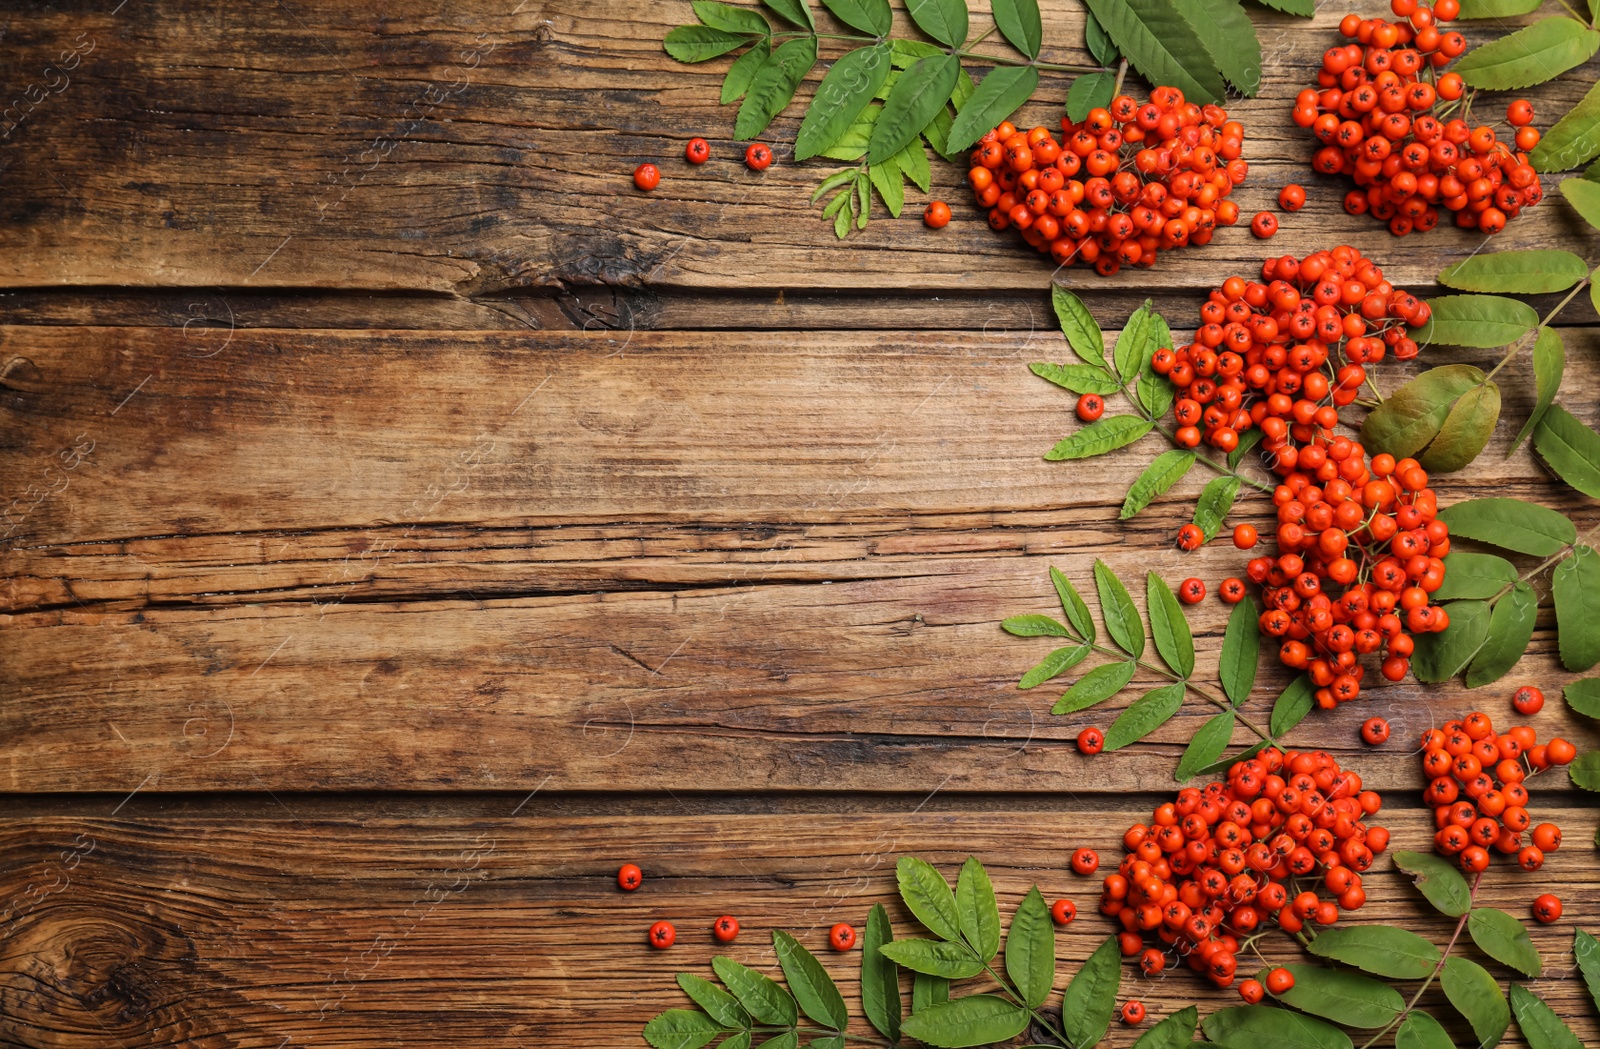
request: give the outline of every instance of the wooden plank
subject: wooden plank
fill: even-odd
[[[1148,801],[1031,813],[976,807],[953,812],[892,812],[568,817],[543,814],[536,796],[514,818],[424,819],[296,818],[292,811],[272,820],[45,818],[0,820],[0,1001],[0,1034],[13,1045],[58,1047],[121,1045],[375,1049],[401,1044],[635,1046],[642,1023],[660,1009],[688,1004],[672,982],[675,971],[710,974],[709,958],[724,952],[776,975],[768,930],[785,927],[816,951],[844,991],[857,1032],[864,1032],[855,961],[822,948],[828,925],[844,920],[860,927],[873,902],[889,906],[897,935],[912,935],[916,925],[894,897],[893,863],[902,853],[924,856],[950,876],[969,853],[986,862],[1007,915],[1030,885],[1077,902],[1080,917],[1058,935],[1058,988],[1113,927],[1094,910],[1099,884],[1064,869],[1068,849],[1090,845],[1111,865],[1123,827],[1148,815]],[[1545,977],[1528,982],[1589,1045],[1600,1040],[1594,1009],[1572,967],[1572,927],[1594,928],[1600,876],[1585,841],[1594,808],[1547,807],[1539,814],[1567,826],[1570,839],[1535,878],[1498,865],[1483,881],[1478,902],[1523,915],[1534,890],[1559,884],[1567,916],[1530,932],[1545,961]],[[1414,891],[1382,862],[1365,880],[1369,901],[1359,921],[1402,923],[1443,945],[1454,923],[1425,911]],[[1128,968],[1120,996],[1143,999],[1155,1019],[1194,1001],[1205,1013],[1239,1001],[1180,970],[1151,981]],[[1432,820],[1425,811],[1384,811],[1395,846],[1426,847]],[[662,917],[678,925],[678,945],[662,953],[644,945],[644,928]],[[739,916],[744,929],[733,947],[717,947],[705,930],[723,912]],[[614,889],[614,871],[625,860],[645,867],[646,885],[630,896]],[[1304,960],[1299,947],[1270,935],[1257,946],[1272,963]],[[1469,1044],[1450,1008],[1431,993],[1423,1001]],[[1140,1032],[1114,1024],[1103,1046],[1127,1047]]]
[[[7,398],[5,492],[67,480],[19,519],[6,602],[14,643],[0,657],[13,690],[0,724],[12,740],[0,783],[13,790],[512,789],[555,777],[561,789],[745,789],[753,774],[775,789],[907,790],[937,770],[958,790],[1034,790],[1038,773],[1080,776],[1090,766],[1066,744],[1100,712],[1050,719],[1051,692],[1017,694],[1014,680],[1050,646],[1006,638],[995,626],[1005,615],[1052,609],[1048,563],[1084,582],[1097,556],[1136,580],[1143,569],[1215,580],[1239,571],[1240,555],[1222,543],[1188,558],[1161,541],[1189,510],[1199,479],[1126,526],[1113,526],[1119,493],[1145,461],[1133,451],[1096,464],[1097,485],[1073,486],[1074,466],[1041,462],[1071,400],[1021,367],[1033,352],[1022,338],[866,334],[728,338],[711,357],[698,336],[639,333],[630,343],[599,333],[530,336],[240,331],[225,353],[193,352],[182,330],[25,328],[4,333],[28,362]],[[1303,728],[1303,742],[1351,752],[1360,718],[1388,712],[1402,740],[1482,699],[1443,700],[1405,684]],[[1206,709],[1197,703],[1107,773],[1105,790],[1162,780]],[[1491,450],[1454,495],[1494,492],[1561,501],[1524,453],[1508,461]],[[1547,627],[1517,678],[1558,686]],[[1210,601],[1195,614],[1205,660],[1213,659],[1224,609]],[[77,469],[34,477],[82,432],[94,443]],[[1592,746],[1596,734],[1552,709],[1542,723]],[[1410,783],[1413,770],[1387,761],[1371,773],[1385,786]],[[618,766],[623,746],[670,758]],[[1265,679],[1251,716],[1264,719],[1272,684]],[[1575,373],[1569,403],[1580,404],[1590,379]]]
[[[769,136],[784,157],[764,175],[745,170],[730,136],[734,109],[715,104],[726,59],[685,67],[661,52],[663,33],[693,16],[683,2],[602,7],[571,0],[455,7],[447,15],[414,0],[387,5],[380,23],[360,4],[217,9],[198,0],[166,0],[157,6],[102,13],[34,11],[7,30],[17,90],[6,116],[7,193],[0,210],[0,284],[415,289],[471,296],[513,288],[611,283],[691,288],[992,290],[1038,288],[1052,268],[1011,238],[994,236],[962,193],[963,171],[939,163],[934,192],[955,204],[956,222],[934,235],[913,217],[876,221],[843,250],[807,198],[828,165],[787,163],[800,105],[781,116]],[[1252,177],[1238,195],[1246,214],[1271,205],[1279,186],[1294,180],[1312,188],[1312,200],[1268,247],[1236,227],[1185,260],[1104,280],[1077,270],[1067,276],[1080,287],[1140,293],[1149,285],[1200,288],[1217,273],[1255,268],[1261,256],[1348,241],[1390,263],[1395,282],[1417,284],[1481,246],[1481,236],[1446,228],[1430,235],[1425,252],[1393,239],[1378,223],[1339,210],[1346,184],[1309,172],[1313,141],[1287,119],[1299,77],[1333,41],[1339,12],[1329,7],[1311,22],[1258,10],[1253,14],[1268,44],[1266,94],[1232,107],[1248,126]],[[1569,212],[1554,198],[1498,235],[1496,244],[1587,247]],[[1082,62],[1082,7],[1060,0],[1043,5],[1047,61]],[[1597,67],[1592,64],[1530,92],[1545,125],[1580,97]],[[1068,80],[1050,73],[1023,120],[1054,125]],[[628,174],[643,159],[662,160],[668,177],[653,195],[635,193]],[[691,134],[717,140],[715,160],[693,171],[675,159]],[[1466,24],[1474,44],[1504,28]],[[825,60],[849,46],[828,40]]]

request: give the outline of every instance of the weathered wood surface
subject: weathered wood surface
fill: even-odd
[[[1123,827],[1148,816],[1147,803],[1056,795],[1046,808],[912,812],[929,798],[906,799],[904,808],[732,816],[685,805],[679,814],[546,815],[536,795],[519,812],[445,818],[338,820],[280,811],[273,818],[225,822],[168,817],[15,819],[0,827],[0,922],[0,1036],[9,1044],[101,1048],[108,1045],[242,1049],[305,1047],[638,1045],[642,1022],[659,1010],[688,1004],[672,982],[678,970],[710,975],[709,958],[722,952],[776,975],[769,929],[787,928],[818,953],[845,993],[856,1032],[866,1032],[858,1001],[857,952],[843,957],[824,949],[827,927],[842,920],[860,927],[872,903],[886,903],[899,936],[917,928],[894,896],[893,862],[906,852],[933,860],[951,877],[969,852],[985,859],[1007,915],[1031,885],[1079,904],[1079,918],[1058,935],[1057,992],[1113,925],[1095,912],[1099,881],[1066,871],[1068,849],[1087,845],[1112,862]],[[1483,881],[1478,902],[1523,915],[1536,885],[1560,884],[1568,900],[1595,898],[1600,877],[1587,842],[1576,841],[1553,855],[1539,877],[1497,866]],[[1531,931],[1544,960],[1543,978],[1523,981],[1566,1018],[1587,1045],[1600,1042],[1600,1025],[1574,965],[1569,924]],[[1401,877],[1373,874],[1361,920],[1399,921],[1443,945],[1454,923],[1419,911],[1417,895]],[[1141,998],[1156,1019],[1199,998],[1204,1013],[1238,999],[1204,991],[1186,970],[1149,980],[1127,965],[1120,996]],[[1431,832],[1430,817],[1413,809],[1381,814],[1397,845],[1421,845]],[[676,923],[679,944],[663,953],[644,944],[644,928],[663,917]],[[709,924],[724,912],[742,919],[740,941],[724,948],[711,942]],[[615,867],[626,860],[645,868],[646,884],[631,896],[614,888]],[[1271,963],[1300,960],[1301,950],[1278,935],[1258,945]],[[1436,992],[1423,1000],[1468,1045],[1469,1034]],[[1545,807],[1540,814],[1571,826],[1591,819],[1593,810]],[[1127,1047],[1139,1032],[1115,1023],[1103,1046]],[[1458,951],[1482,959],[1464,936]]]
[[[745,169],[730,139],[734,109],[715,104],[726,58],[691,67],[672,62],[659,46],[666,29],[694,19],[686,2],[659,0],[618,9],[569,0],[479,3],[447,9],[401,0],[376,15],[363,4],[218,7],[190,0],[116,9],[40,11],[8,27],[8,134],[0,143],[8,191],[0,202],[0,284],[409,289],[473,297],[518,287],[618,284],[697,288],[918,289],[940,293],[1037,288],[1052,268],[1010,238],[992,235],[962,192],[963,171],[938,164],[934,192],[953,203],[957,222],[932,235],[913,217],[877,221],[842,250],[808,198],[826,165],[786,162],[803,108],[794,104],[770,131],[781,161],[762,176]],[[1271,205],[1283,183],[1307,184],[1312,200],[1270,244],[1282,252],[1346,241],[1389,257],[1396,282],[1425,283],[1445,261],[1478,249],[1482,236],[1452,229],[1398,243],[1375,221],[1342,214],[1343,182],[1310,173],[1311,140],[1286,115],[1346,7],[1326,4],[1310,22],[1255,8],[1266,46],[1263,93],[1233,107],[1249,128],[1250,181],[1238,192],[1245,215]],[[1217,271],[1258,265],[1262,245],[1238,226],[1186,261],[1103,280],[1081,269],[1067,277],[1094,290],[1206,286]],[[1496,239],[1499,244],[1585,247],[1579,221],[1555,195]],[[1083,62],[1081,7],[1065,0],[1042,3],[1047,61]],[[1579,98],[1600,65],[1596,61],[1530,93],[1545,127]],[[1068,80],[1048,74],[1026,120],[1055,124]],[[684,139],[703,134],[718,143],[714,160],[693,171],[679,160]],[[644,159],[663,161],[666,179],[652,195],[634,192],[628,175]],[[1503,31],[1499,25],[1467,24],[1473,42]],[[818,68],[800,93],[806,99],[823,72]],[[828,40],[827,61],[849,45]]]
[[[1094,776],[1119,789],[1165,781],[1176,754],[1210,708],[1200,702],[1115,762],[1087,763],[1068,741],[1133,698],[1062,720],[1047,714],[1058,685],[1020,694],[1014,680],[1052,646],[1005,637],[995,625],[1006,615],[1053,609],[1045,568],[1054,563],[1086,585],[1097,556],[1137,583],[1146,569],[1215,581],[1242,570],[1243,555],[1224,542],[1184,556],[1167,539],[1203,481],[1192,477],[1144,516],[1116,525],[1122,494],[1152,453],[1135,448],[1090,464],[1048,464],[1041,453],[1069,428],[1069,396],[1027,373],[1027,359],[1060,357],[1059,335],[866,334],[722,337],[713,355],[697,333],[430,334],[27,327],[4,330],[5,345],[28,349],[8,391],[4,491],[36,486],[43,498],[12,510],[6,680],[4,783],[12,790],[516,789],[553,777],[559,789],[771,789],[905,790],[950,775],[950,789],[1028,791]],[[1404,739],[1487,698],[1421,691],[1408,682],[1302,729],[1301,742],[1354,753],[1359,720],[1383,710]],[[1524,449],[1509,460],[1491,449],[1448,497],[1505,492],[1561,502],[1587,523],[1586,500],[1561,497]],[[1548,624],[1515,679],[1559,683]],[[1214,660],[1226,608],[1210,600],[1194,612],[1204,660]],[[1541,724],[1590,745],[1598,735],[1554,703]],[[1398,759],[1371,769],[1374,784],[1406,788],[1417,772]],[[1575,371],[1565,399],[1585,414],[1590,379]],[[1263,721],[1281,677],[1266,675],[1251,714]],[[1240,502],[1235,519],[1260,521],[1271,511],[1261,495]],[[1597,332],[1573,329],[1571,353],[1588,353]]]

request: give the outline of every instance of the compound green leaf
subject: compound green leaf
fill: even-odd
[[[1476,907],[1471,911],[1468,922],[1468,930],[1474,942],[1490,957],[1530,977],[1538,977],[1542,971],[1542,961],[1523,923],[1508,913],[1494,908]]]
[[[1328,928],[1319,934],[1308,949],[1312,954],[1353,966],[1371,974],[1392,979],[1422,979],[1432,972],[1441,960],[1441,950],[1430,941],[1409,930],[1387,925],[1352,925]]]
[[[1443,605],[1450,619],[1449,625],[1443,632],[1423,634],[1417,637],[1412,658],[1412,670],[1418,681],[1429,683],[1443,682],[1464,671],[1487,641],[1490,622],[1490,607],[1482,601],[1456,601]]]
[[[1110,937],[1099,946],[1068,984],[1061,1008],[1062,1031],[1073,1046],[1088,1049],[1098,1043],[1105,1035],[1113,1013],[1120,984],[1121,958],[1116,937]]]
[[[1428,301],[1432,314],[1428,322],[1413,336],[1419,344],[1439,343],[1449,345],[1479,348],[1492,348],[1508,345],[1538,325],[1538,315],[1525,303],[1501,296],[1468,294],[1436,297]]]
[[[1536,405],[1513,442],[1508,454],[1516,451],[1539,424],[1550,407],[1564,377],[1565,355],[1564,343],[1561,335],[1554,327],[1540,328],[1533,350],[1533,363],[1536,385]]]
[[[927,928],[942,939],[953,941],[958,939],[960,931],[954,895],[944,877],[932,865],[917,857],[903,856],[898,860],[896,869],[898,889],[903,900],[916,918]]]
[[[1114,377],[1100,367],[1083,364],[1060,365],[1045,363],[1030,364],[1030,371],[1054,384],[1080,395],[1091,393],[1104,397],[1120,389],[1120,385]]]
[[[1062,715],[1079,711],[1099,703],[1118,692],[1130,682],[1136,668],[1136,662],[1128,661],[1103,665],[1090,671],[1067,690],[1052,708],[1052,715]]]
[[[1119,520],[1126,520],[1137,514],[1184,476],[1197,460],[1194,453],[1178,449],[1171,449],[1156,457],[1129,489],[1119,516]]]
[[[1533,438],[1535,451],[1556,476],[1579,491],[1594,498],[1600,498],[1600,436],[1560,405],[1551,405],[1535,428]]]
[[[1520,1030],[1531,1049],[1585,1049],[1578,1037],[1542,999],[1519,984],[1513,983],[1510,987],[1510,1005]]]
[[[1037,59],[1042,45],[1042,26],[1038,0],[992,0],[992,13],[997,26],[1008,41],[1019,51],[1031,59]]]
[[[1144,653],[1145,639],[1143,623],[1127,589],[1109,566],[1097,559],[1093,571],[1104,622],[1113,642],[1136,661]]]
[[[1468,959],[1457,956],[1447,960],[1441,974],[1440,984],[1451,1005],[1468,1021],[1482,1049],[1493,1049],[1503,1037],[1511,1019],[1510,1009],[1496,981],[1483,967]]]
[[[1030,689],[1061,674],[1082,662],[1092,650],[1088,644],[1055,649],[1036,666],[1028,671],[1019,681],[1019,689]]]
[[[1453,537],[1463,537],[1534,557],[1549,557],[1577,540],[1577,528],[1565,515],[1541,505],[1511,498],[1482,498],[1456,503],[1440,511],[1439,517],[1446,522]]]
[[[1507,294],[1536,294],[1566,291],[1588,274],[1588,267],[1582,259],[1569,251],[1550,249],[1529,249],[1479,253],[1447,267],[1439,275],[1440,284],[1462,291]]]
[[[1209,766],[1218,760],[1230,742],[1236,721],[1236,715],[1231,711],[1225,711],[1210,718],[1194,735],[1186,748],[1174,773],[1175,782],[1183,782],[1199,774],[1199,770]]]
[[[1035,66],[1001,66],[993,69],[980,81],[971,96],[963,105],[952,123],[946,142],[945,152],[954,152],[967,149],[991,129],[1009,117],[1032,96],[1038,85],[1039,75]]]
[[[1178,600],[1171,589],[1159,575],[1152,571],[1147,574],[1147,605],[1153,641],[1158,653],[1170,669],[1179,676],[1186,679],[1194,672],[1195,652],[1192,633]]]
[[[795,160],[803,160],[815,156],[836,144],[870,102],[890,71],[888,44],[878,44],[849,51],[834,63],[819,86],[799,129],[795,144]]]
[[[1151,690],[1132,703],[1113,723],[1105,735],[1104,750],[1109,752],[1118,750],[1140,739],[1173,717],[1181,707],[1186,688],[1182,682],[1174,682]]]
[[[941,1047],[962,1047],[983,1046],[1008,1040],[1023,1032],[1032,1016],[1029,1011],[998,995],[976,994],[952,1000],[915,1013],[904,1023],[904,1034],[930,1046]]]
[[[735,120],[735,137],[740,140],[747,140],[758,136],[790,102],[799,84],[816,60],[817,50],[815,37],[805,37],[789,41],[778,47],[756,71]]]
[[[1035,885],[1028,892],[1014,914],[1006,937],[1005,966],[1007,974],[1029,1008],[1039,1008],[1048,997],[1052,988],[1055,970],[1055,940],[1053,923],[1039,889]]]
[[[1275,997],[1296,1009],[1357,1028],[1378,1028],[1392,1023],[1406,1006],[1399,992],[1387,984],[1356,973],[1311,965],[1292,963],[1285,967],[1296,977],[1293,987]]]
[[[1569,17],[1557,16],[1546,18],[1474,48],[1456,64],[1456,70],[1471,87],[1487,90],[1517,90],[1545,82],[1585,62],[1600,49],[1600,33]]]
[[[1587,670],[1600,660],[1600,554],[1587,545],[1578,545],[1571,556],[1559,563],[1552,573],[1552,593],[1557,621],[1559,654],[1564,668],[1574,671]]]
[[[669,30],[664,40],[664,48],[670,56],[682,62],[695,63],[706,61],[731,51],[749,42],[749,37],[703,25],[685,25]]]
[[[1173,0],[1086,0],[1088,7],[1135,69],[1150,83],[1176,86],[1190,100],[1199,104],[1221,102],[1226,95],[1226,85],[1203,41]]]
[[[1396,868],[1412,876],[1417,887],[1434,908],[1447,916],[1459,918],[1471,909],[1471,893],[1465,880],[1453,865],[1431,854],[1401,851],[1393,854],[1393,861]]]
[[[1584,165],[1600,153],[1600,81],[1597,81],[1580,101],[1547,131],[1528,159],[1537,172],[1546,173],[1562,172]]]

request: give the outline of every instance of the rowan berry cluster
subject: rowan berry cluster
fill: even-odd
[[[1292,115],[1298,125],[1312,130],[1323,146],[1313,157],[1312,168],[1325,174],[1350,174],[1359,188],[1345,195],[1344,210],[1355,215],[1371,213],[1397,235],[1430,230],[1439,222],[1438,206],[1454,212],[1456,225],[1492,233],[1543,196],[1536,173],[1525,157],[1540,141],[1528,101],[1515,100],[1506,112],[1512,141],[1503,143],[1492,126],[1471,127],[1462,117],[1448,115],[1466,91],[1461,76],[1451,72],[1435,78],[1435,71],[1466,51],[1461,33],[1440,30],[1459,13],[1459,0],[1441,0],[1431,7],[1409,0],[1391,0],[1396,22],[1346,15],[1339,28],[1349,43],[1328,49],[1317,77],[1320,90],[1308,88],[1298,93]]]
[[[1180,791],[1175,801],[1156,807],[1149,825],[1133,825],[1123,838],[1127,851],[1116,873],[1105,878],[1100,910],[1122,922],[1119,944],[1125,957],[1138,955],[1141,968],[1151,976],[1164,970],[1170,953],[1223,988],[1234,983],[1240,940],[1272,920],[1292,934],[1309,922],[1327,927],[1337,921],[1341,910],[1359,909],[1366,901],[1361,875],[1388,845],[1388,831],[1363,821],[1380,810],[1379,794],[1363,790],[1359,775],[1342,769],[1326,752],[1283,752],[1271,747],[1230,767],[1226,781]],[[1143,933],[1153,933],[1161,946],[1146,947]],[[1312,879],[1318,879],[1327,897],[1308,887]]]
[[[1246,178],[1248,167],[1241,158],[1245,130],[1220,107],[1187,102],[1176,87],[1158,87],[1144,105],[1127,95],[1118,95],[1108,108],[1093,108],[1080,124],[1063,117],[1061,142],[1044,126],[1023,132],[1007,121],[985,135],[971,155],[969,181],[979,206],[988,209],[990,226],[999,231],[1015,226],[1025,241],[1063,266],[1081,262],[1108,276],[1124,265],[1154,266],[1160,251],[1209,242],[1216,227],[1237,223],[1240,209],[1227,195]]]
[[[1517,724],[1498,736],[1488,715],[1477,711],[1422,735],[1422,766],[1429,779],[1423,798],[1434,810],[1436,826],[1435,845],[1440,854],[1457,856],[1462,868],[1470,873],[1487,870],[1493,852],[1515,856],[1517,865],[1528,872],[1540,869],[1547,853],[1557,850],[1561,842],[1561,828],[1549,822],[1534,826],[1527,807],[1531,797],[1524,781],[1553,765],[1566,765],[1576,757],[1576,747],[1558,736],[1541,745],[1533,728]]]

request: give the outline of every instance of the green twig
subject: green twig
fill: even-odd
[[[1161,675],[1175,682],[1182,683],[1186,689],[1202,699],[1222,709],[1234,712],[1239,722],[1254,732],[1261,740],[1271,743],[1277,742],[1271,734],[1257,725],[1250,719],[1238,711],[1236,707],[1225,699],[1217,696],[1194,684],[1187,678],[1178,675],[1169,669],[1135,657],[1132,661],[1139,667]],[[1088,645],[1092,651],[1127,661],[1128,653],[1081,638],[1072,639]]]
[[[1472,911],[1470,903],[1474,899],[1483,875],[1481,871],[1476,874],[1470,889],[1468,910],[1460,916],[1458,923],[1450,940],[1442,952],[1440,960],[1399,1014],[1359,1048],[1369,1049],[1391,1030],[1403,1021],[1415,1007],[1423,995],[1442,971],[1451,953],[1467,923]]]
[[[1511,349],[1485,377],[1482,383],[1487,383],[1526,346],[1530,345],[1537,340],[1537,334],[1550,324],[1558,313],[1590,283],[1590,279],[1586,277],[1573,287],[1563,300],[1557,304],[1550,310],[1537,327],[1514,342]],[[1534,339],[1527,338],[1529,334],[1534,335]]]
[[[998,984],[1003,992],[1018,1005],[1027,1010],[1036,1022],[1042,1026],[1064,1046],[1070,1047],[1072,1043],[1059,1029],[1035,1009],[1027,1005],[1025,999],[986,961],[983,968]]]

